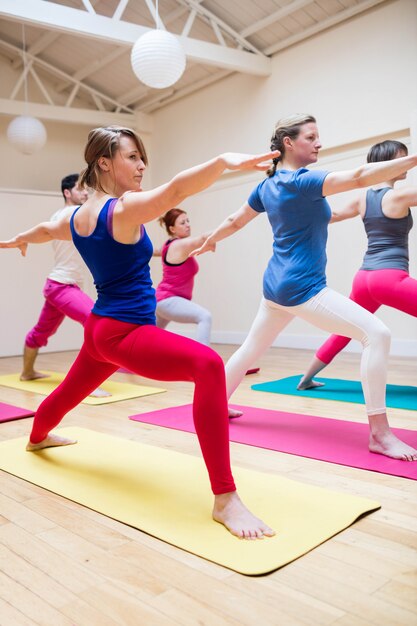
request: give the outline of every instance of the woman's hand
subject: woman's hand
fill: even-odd
[[[26,256],[26,252],[27,250],[28,244],[26,241],[22,241],[19,236],[17,236],[12,239],[4,241],[0,241],[0,248],[19,248],[22,255],[22,256]]]
[[[221,157],[227,169],[232,170],[254,169],[264,171],[268,169],[271,165],[270,160],[279,157],[280,152],[277,150],[266,153],[255,155],[236,153],[225,153],[221,155]]]
[[[191,257],[200,255],[205,253],[206,252],[214,252],[216,248],[216,243],[212,242],[210,242],[210,238],[207,238],[203,244],[198,248],[197,248],[190,252],[189,256]]]

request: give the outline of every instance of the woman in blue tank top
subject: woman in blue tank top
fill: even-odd
[[[363,265],[354,277],[350,299],[374,314],[383,304],[417,317],[417,280],[409,276],[409,262],[408,245],[409,233],[413,225],[413,220],[409,206],[417,206],[417,187],[402,187],[394,190],[395,183],[406,178],[406,173],[380,184],[377,188],[371,189],[341,210],[333,211],[331,222],[336,222],[361,215],[368,238],[368,247],[364,257]],[[349,342],[350,338],[332,334],[327,341],[319,348],[302,379],[298,388],[304,389],[313,388],[324,384],[313,380],[314,376],[331,362],[334,358]],[[386,140],[371,147],[367,159],[369,163],[400,158],[409,154],[406,145],[396,140]]]
[[[277,151],[255,156],[227,153],[182,172],[167,183],[149,191],[142,191],[141,183],[147,160],[145,149],[141,140],[132,130],[121,127],[96,128],[90,132],[85,150],[86,168],[79,181],[94,190],[86,202],[70,216],[57,222],[43,223],[8,242],[0,242],[0,247],[18,247],[25,254],[28,243],[41,243],[54,239],[73,240],[94,278],[98,296],[92,312],[86,323],[84,343],[78,356],[61,385],[41,403],[36,413],[27,451],[54,446],[68,445],[77,443],[50,432],[64,416],[120,367],[149,378],[168,381],[190,381],[195,383],[193,413],[195,426],[214,495],[213,518],[239,537],[253,539],[276,533],[246,508],[237,494],[230,466],[227,403],[223,362],[219,355],[208,347],[155,326],[155,297],[149,270],[152,247],[144,226],[189,196],[209,187],[227,169],[266,169],[261,162],[276,156]]]
[[[214,244],[238,231],[261,213],[266,213],[273,231],[273,253],[264,275],[263,286],[264,295],[256,318],[244,343],[227,363],[226,370],[228,397],[234,392],[247,370],[271,345],[280,332],[295,318],[299,317],[322,329],[356,339],[362,343],[361,378],[370,428],[369,450],[401,460],[417,460],[417,451],[398,439],[389,428],[385,403],[387,364],[390,342],[390,332],[380,320],[357,304],[326,286],[326,255],[327,227],[331,217],[331,212],[326,196],[391,180],[417,165],[417,155],[384,162],[366,164],[353,170],[334,172],[307,169],[308,164],[316,163],[321,145],[315,117],[308,115],[296,115],[279,121],[276,125],[271,142],[271,148],[281,151],[265,179],[255,188],[247,201],[239,210],[224,221],[194,254],[200,254],[213,248]]]

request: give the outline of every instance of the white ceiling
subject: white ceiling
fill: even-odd
[[[153,0],[0,0],[0,55],[8,75],[0,84],[0,114],[14,114],[23,112],[25,77],[22,51],[26,49],[27,99],[36,106],[35,114],[42,118],[76,122],[109,123],[113,115],[119,120],[133,121],[144,130],[150,129],[150,113],[171,102],[235,72],[266,76],[270,73],[270,58],[279,51],[387,1],[383,0],[159,0],[158,8],[163,27],[181,38],[187,54],[187,67],[181,79],[172,87],[160,90],[148,88],[135,77],[130,62],[130,51],[137,38],[149,29],[155,28],[155,8]]]

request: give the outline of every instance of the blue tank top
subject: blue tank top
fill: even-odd
[[[360,270],[400,269],[409,272],[409,265],[408,235],[413,225],[413,220],[410,209],[407,216],[398,219],[385,216],[382,210],[382,200],[386,193],[391,190],[391,186],[377,190],[369,189],[366,196],[366,208],[363,220],[368,240],[368,247]]]
[[[92,312],[98,315],[140,325],[155,325],[155,310],[156,306],[155,293],[150,276],[149,261],[152,255],[153,247],[144,227],[142,225],[140,240],[134,244],[124,244],[116,241],[111,235],[112,209],[118,199],[109,199],[100,211],[94,231],[88,236],[80,236],[76,231],[74,225],[74,217],[78,209],[71,215],[70,226],[74,244],[78,250],[93,276],[98,296],[93,308]]]

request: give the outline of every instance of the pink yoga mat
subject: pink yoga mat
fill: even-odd
[[[14,420],[33,416],[34,412],[23,408],[0,402],[0,422],[5,422]]]
[[[417,480],[417,461],[409,462],[392,459],[381,455],[369,452],[368,447],[369,425],[346,421],[237,405],[230,406],[243,411],[243,416],[230,420],[230,440],[236,442],[329,462]],[[191,404],[130,416],[132,420],[189,432],[195,432],[192,417]],[[417,431],[394,428],[393,433],[410,445],[417,447]]]

